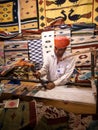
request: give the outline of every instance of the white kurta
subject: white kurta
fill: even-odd
[[[67,83],[68,82],[71,75],[72,74],[75,67],[75,57],[70,57],[64,60],[59,62],[58,64],[57,61],[57,57],[56,57],[54,52],[49,52],[51,53],[48,53],[45,59],[43,66],[40,71],[42,76],[48,75],[47,76],[48,81],[50,81],[54,82],[54,83],[56,86],[61,85],[63,85]],[[65,52],[63,56],[64,57],[70,54],[71,53]]]

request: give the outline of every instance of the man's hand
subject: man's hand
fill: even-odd
[[[39,71],[35,71],[37,72],[33,73],[33,77],[34,75],[38,80],[41,76],[41,73]]]
[[[56,85],[52,82],[49,82],[46,86],[46,88],[50,90],[54,88],[55,86]]]

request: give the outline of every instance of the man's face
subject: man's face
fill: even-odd
[[[58,57],[62,57],[62,56],[64,53],[66,49],[67,48],[59,48],[55,47],[54,50],[56,56]]]

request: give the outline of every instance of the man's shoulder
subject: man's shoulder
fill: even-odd
[[[68,59],[66,60],[75,60],[76,59],[76,55],[75,57],[71,52],[66,52],[65,54],[64,52],[63,58],[67,59],[66,58]]]
[[[72,54],[71,52],[65,52],[63,56],[63,57],[68,56]]]

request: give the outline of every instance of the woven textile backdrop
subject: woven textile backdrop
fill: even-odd
[[[44,26],[48,26],[50,23],[59,18],[64,18],[66,24],[72,24],[78,22],[91,22],[91,23],[93,22],[97,24],[98,26],[98,0],[39,0],[39,16],[40,28],[43,28]]]
[[[5,60],[5,64],[11,64],[11,63],[16,61],[20,59],[23,59],[28,60],[28,41],[4,41],[4,50]]]
[[[19,29],[19,25],[18,10],[18,0],[0,0],[0,31],[4,31],[9,32],[18,31]]]
[[[21,30],[28,29],[37,29],[39,28],[38,15],[38,4],[37,0],[0,0],[0,31],[13,32],[21,32]]]
[[[28,29],[41,29],[51,24],[53,21],[58,19],[59,18],[64,18],[65,24],[71,24],[79,22],[93,23],[92,22],[97,24],[98,26],[98,0],[0,0],[0,31],[14,32],[18,31],[21,32],[21,30]]]
[[[37,0],[20,0],[20,11],[21,23],[21,27],[22,31],[24,29],[38,29],[39,28],[38,15],[38,4]]]

